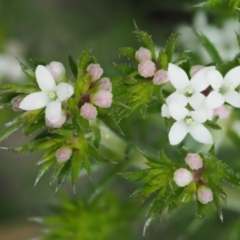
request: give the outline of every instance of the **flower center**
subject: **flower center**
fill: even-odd
[[[188,87],[186,90],[186,91],[188,94],[192,94],[193,92],[193,88],[192,87]]]
[[[56,94],[53,92],[49,92],[47,93],[49,98],[51,99],[55,99],[56,98]]]
[[[235,89],[233,85],[234,84],[229,84],[229,89],[230,91],[234,91]]]
[[[186,121],[187,124],[190,125],[193,123],[193,122],[192,118],[187,118]]]

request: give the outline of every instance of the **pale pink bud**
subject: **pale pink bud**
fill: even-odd
[[[205,186],[200,186],[199,188],[198,186],[197,195],[198,201],[202,203],[202,204],[206,204],[212,201],[213,199],[213,194],[211,189]]]
[[[102,108],[109,108],[111,106],[112,102],[112,100],[113,96],[111,92],[104,90],[100,90],[95,93],[95,94],[91,96],[91,102],[96,105]]]
[[[168,72],[164,70],[159,70],[155,72],[153,79],[153,83],[156,85],[160,85],[164,83],[169,81],[168,74]]]
[[[206,66],[198,65],[194,65],[196,66],[192,66],[190,70],[190,76],[192,77],[199,71],[205,67]]]
[[[86,103],[81,107],[80,111],[80,115],[84,118],[88,120],[92,120],[96,119],[98,113],[96,107],[95,107],[90,103]]]
[[[135,57],[138,62],[140,62],[146,60],[151,60],[151,54],[150,50],[143,47],[139,47],[141,48],[137,51],[136,52]]]
[[[103,69],[101,68],[99,64],[90,64],[89,66],[88,64],[87,71],[91,76],[91,80],[94,81],[95,81],[100,78],[103,73]]]
[[[12,105],[12,109],[15,111],[21,111],[23,110],[19,108],[21,102],[23,98],[18,96],[16,97],[14,97],[11,101]]]
[[[155,63],[153,61],[149,60],[145,60],[141,62],[140,62],[138,66],[138,71],[140,75],[146,78],[148,77],[152,77],[154,74],[156,67],[155,68]]]
[[[179,187],[183,187],[187,185],[191,182],[193,181],[193,176],[191,172],[186,169],[182,168],[179,169],[174,172],[174,177],[173,179],[175,182]]]
[[[105,78],[107,77],[100,79],[97,84],[97,87],[100,89],[105,90],[111,92],[112,90],[112,84],[109,79],[110,78]]]
[[[66,161],[69,160],[72,154],[72,149],[68,147],[64,146],[60,148],[56,151],[55,155],[57,159],[58,162],[61,163]]]
[[[219,107],[214,109],[213,110],[214,115],[218,116],[220,119],[225,119],[229,118],[230,112],[224,105],[223,105]]]
[[[65,80],[65,76],[66,72],[64,65],[60,62],[52,61],[51,63],[46,66],[49,71],[53,77],[56,83],[59,83]]]
[[[197,170],[203,167],[203,164],[202,159],[198,154],[192,153],[188,153],[185,159],[185,161],[192,170]]]
[[[63,114],[62,113],[60,117],[57,121],[53,122],[46,118],[45,116],[45,122],[48,127],[54,128],[58,128],[63,127],[61,126],[65,123],[66,119],[66,115]]]

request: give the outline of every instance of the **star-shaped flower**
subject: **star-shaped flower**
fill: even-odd
[[[32,93],[26,96],[20,103],[19,108],[23,110],[33,110],[42,108],[46,107],[45,112],[47,119],[53,123],[57,122],[60,119],[62,110],[61,102],[65,101],[70,98],[74,94],[74,90],[73,86],[67,83],[61,83],[56,86],[55,80],[46,67],[39,65],[36,69],[35,73],[37,82],[39,87],[42,91]]]

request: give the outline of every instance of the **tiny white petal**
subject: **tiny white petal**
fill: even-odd
[[[215,109],[213,108],[217,108],[223,105],[225,101],[223,95],[216,91],[212,91],[212,93],[211,91],[207,97],[206,101],[206,105],[210,108]]]
[[[35,72],[37,81],[38,83],[39,88],[43,91],[55,90],[56,85],[55,81],[53,77],[49,71],[45,66],[39,65],[38,65]]]
[[[195,124],[190,126],[190,130],[189,132],[192,137],[197,141],[204,144],[212,144],[213,142],[212,136],[208,129],[204,126],[201,124]]]
[[[188,104],[188,99],[185,95],[180,93],[175,92],[173,93],[167,97],[166,102],[168,105],[172,102],[177,102],[184,107]]]
[[[188,115],[189,111],[190,110],[188,110],[177,102],[173,102],[169,104],[169,112],[172,118],[178,121],[181,120],[182,120]]]
[[[219,90],[223,83],[223,78],[220,72],[216,70],[212,70],[214,71],[210,71],[207,73],[207,77],[209,82],[213,89],[218,90]]]
[[[62,110],[61,106],[61,102],[58,100],[54,101],[53,101],[48,104],[45,110],[46,117],[50,122],[54,124],[55,123],[60,119]]]
[[[206,108],[202,108],[200,109],[195,111],[191,111],[190,114],[192,118],[195,122],[202,123],[206,122],[208,118],[208,112]]]
[[[172,126],[169,133],[169,141],[171,145],[176,145],[178,144],[184,139],[188,132],[188,125],[183,121],[177,121],[179,122],[175,122]]]
[[[185,71],[176,65],[169,63],[168,68],[168,76],[170,81],[175,88],[175,89],[179,90],[183,90],[187,87],[188,87],[190,83],[187,75]]]
[[[57,85],[56,90],[57,95],[59,100],[62,101],[64,101],[68,99],[73,95],[74,91],[74,90],[73,86],[67,83],[61,83]]]
[[[238,85],[239,87],[240,81],[240,66],[239,66],[237,67],[236,67],[232,69],[228,72],[224,78],[224,83],[227,84],[232,84],[235,89]]]
[[[227,93],[223,94],[225,98],[225,101],[234,107],[240,108],[240,93],[239,93],[235,91],[228,91],[230,92],[225,92]]]
[[[205,103],[206,97],[201,93],[195,92],[197,93],[195,93],[190,97],[189,98],[189,103],[194,110],[195,110],[199,109],[203,107]]]
[[[161,108],[161,116],[164,117],[168,117],[166,118],[172,117],[170,115],[168,106],[165,104],[163,104]]]
[[[19,106],[20,109],[27,110],[32,110],[39,109],[45,107],[48,103],[49,100],[47,94],[44,92],[35,92],[26,96],[21,102]]]

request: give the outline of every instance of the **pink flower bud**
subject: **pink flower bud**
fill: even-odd
[[[88,64],[87,71],[91,76],[92,81],[95,81],[100,78],[103,73],[103,69],[101,68],[99,64],[90,64],[89,66]]]
[[[111,92],[112,90],[112,84],[109,79],[110,78],[105,78],[107,77],[100,79],[97,84],[97,87],[100,89],[105,90]]]
[[[146,78],[148,77],[152,77],[154,74],[156,67],[155,68],[155,63],[150,60],[145,60],[141,62],[140,62],[138,66],[138,71],[140,75]]]
[[[185,161],[192,170],[197,170],[203,167],[203,163],[201,158],[198,154],[192,153],[188,153],[185,159]]]
[[[14,97],[11,101],[12,105],[12,109],[15,111],[21,111],[23,110],[19,108],[21,102],[23,98],[18,96],[16,97]]]
[[[46,66],[49,71],[53,77],[56,83],[59,83],[65,80],[65,76],[66,72],[64,65],[60,62],[52,61],[51,63]]]
[[[60,148],[56,151],[55,155],[57,159],[58,162],[61,163],[65,162],[65,161],[69,160],[72,154],[72,149],[68,147],[64,146]]]
[[[55,122],[53,122],[48,119],[47,118],[46,116],[45,118],[45,122],[48,127],[54,128],[58,128],[63,127],[61,126],[65,123],[66,119],[66,114],[65,116],[62,112],[62,114],[59,119],[60,120],[58,120]]]
[[[225,119],[229,118],[230,112],[224,105],[223,105],[219,107],[214,109],[213,110],[214,115],[219,117],[221,119]]]
[[[168,72],[164,70],[157,70],[159,71],[155,72],[153,79],[153,83],[156,85],[160,85],[164,83],[169,81],[168,74]]]
[[[196,66],[192,66],[190,70],[190,76],[192,77],[199,71],[205,67],[206,66],[198,65],[194,65]]]
[[[140,62],[146,60],[151,60],[151,54],[150,50],[143,47],[139,47],[141,48],[137,51],[136,52],[135,57],[138,62]]]
[[[80,115],[84,118],[88,120],[92,120],[96,119],[98,113],[96,107],[95,107],[90,103],[86,103],[81,107],[80,111],[81,111]]]
[[[95,94],[91,96],[91,102],[96,105],[102,108],[109,108],[111,106],[112,102],[112,98],[113,96],[111,92],[104,90],[100,90],[95,93]]]
[[[199,187],[198,188],[197,193],[197,197],[200,203],[201,202],[202,204],[206,204],[212,201],[213,199],[213,195],[212,190],[205,186],[201,186]]]
[[[173,179],[175,182],[179,187],[183,187],[187,185],[191,182],[193,181],[193,176],[191,172],[186,169],[182,168],[179,169],[174,172],[174,177]]]

